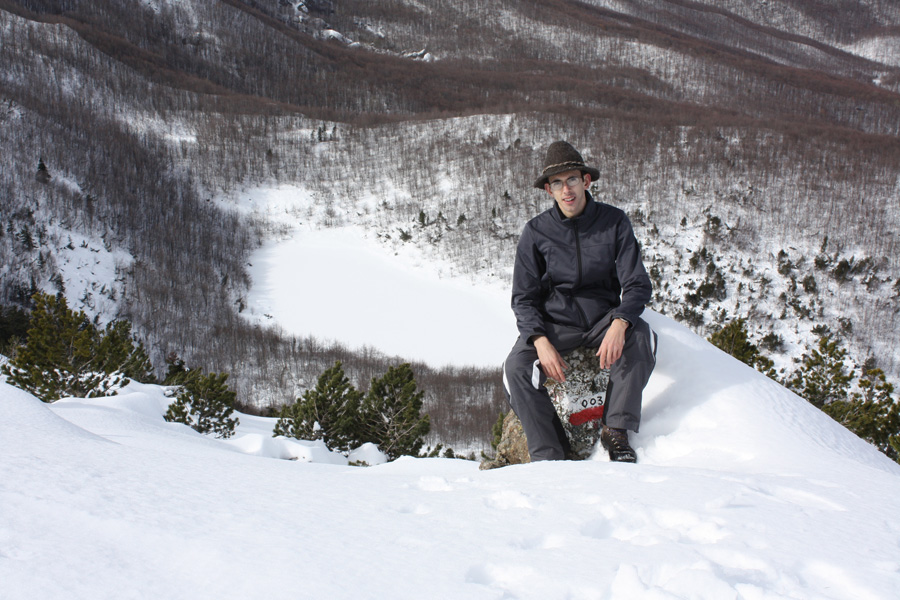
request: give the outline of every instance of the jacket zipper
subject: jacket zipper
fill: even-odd
[[[580,242],[580,237],[577,222],[573,220],[573,224],[575,237],[576,261],[577,267],[577,273],[575,289],[576,291],[582,285],[582,258]],[[583,328],[588,328],[587,318],[575,295],[573,293],[572,300],[578,310],[581,320]]]

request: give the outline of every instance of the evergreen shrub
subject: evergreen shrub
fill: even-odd
[[[228,373],[213,373],[203,374],[202,369],[186,369],[180,359],[169,357],[170,367],[164,384],[174,386],[172,393],[175,399],[170,405],[164,417],[166,421],[183,423],[203,434],[213,434],[218,438],[228,438],[233,435],[240,420],[232,417],[236,395],[227,385]]]
[[[344,373],[341,362],[337,361],[334,365],[320,375],[315,388],[308,390],[293,404],[285,406],[282,410],[273,432],[275,436],[284,436],[307,440],[315,440],[322,439],[330,449],[346,453],[364,442],[359,416],[359,410],[361,395],[352,385]]]
[[[408,362],[396,367],[390,367],[382,378],[373,378],[369,390],[362,403],[360,412],[366,440],[377,444],[380,450],[392,460],[404,455],[418,456],[424,442],[424,437],[430,432],[430,418],[421,414],[424,392],[418,390],[413,371]]]
[[[149,358],[142,345],[132,337],[130,324],[125,321],[115,321],[108,324],[104,330],[98,330],[82,311],[75,312],[69,308],[64,297],[38,293],[33,298],[35,304],[24,345],[15,348],[9,363],[3,367],[9,383],[29,392],[46,402],[52,402],[66,396],[89,397],[113,395],[131,379],[143,382],[153,382],[152,369]]]
[[[353,386],[345,375],[340,360],[320,375],[315,388],[308,390],[293,404],[283,407],[273,432],[274,436],[284,436],[307,440],[323,440],[329,449],[347,454],[351,450],[365,443],[373,443],[392,460],[404,455],[419,455],[430,428],[430,418],[422,413],[424,392],[418,390],[413,371],[408,363],[389,368],[383,376],[372,379],[368,393],[364,396]]]

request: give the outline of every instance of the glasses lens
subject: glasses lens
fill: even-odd
[[[573,188],[582,182],[582,178],[577,176],[573,176],[566,179],[565,183],[568,187]],[[561,180],[555,180],[550,183],[551,190],[557,191],[562,190],[564,182]]]

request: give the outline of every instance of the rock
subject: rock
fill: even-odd
[[[330,0],[306,0],[304,3],[309,10],[326,14],[333,14],[335,11],[334,3]]]
[[[521,464],[530,462],[530,456],[528,452],[526,438],[520,421],[511,409],[506,415],[503,421],[501,439],[496,449],[495,458],[483,460],[479,468],[483,470],[496,468],[514,464]]]
[[[605,402],[610,371],[599,369],[595,350],[581,348],[566,356],[565,360],[569,367],[564,384],[548,379],[546,386],[562,422],[571,446],[570,460],[584,460],[590,456],[599,438],[601,425],[600,420]],[[503,422],[501,438],[494,458],[484,460],[480,466],[482,470],[530,462],[526,439],[520,421],[511,409],[506,415]]]

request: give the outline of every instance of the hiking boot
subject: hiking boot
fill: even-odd
[[[610,461],[636,463],[636,453],[629,443],[627,429],[608,428],[605,424],[601,431],[600,440],[603,448],[607,450],[609,455]]]

